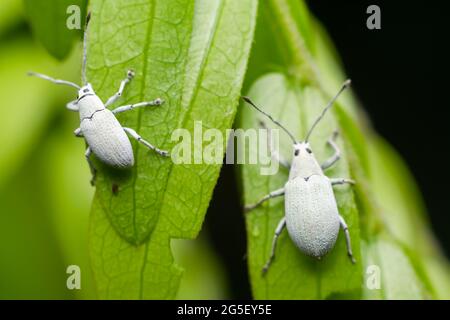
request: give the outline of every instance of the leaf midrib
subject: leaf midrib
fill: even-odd
[[[147,28],[147,32],[144,46],[143,57],[143,75],[142,84],[140,92],[140,98],[143,102],[145,95],[144,90],[146,87],[147,76],[148,62],[148,50],[150,46],[151,37],[155,15],[156,0],[151,1],[149,16],[149,20]],[[136,220],[136,192],[135,190],[138,172],[137,164],[138,166],[139,145],[136,149],[135,164],[135,169],[133,173],[133,180],[132,184],[133,192],[133,226],[134,236],[137,240]],[[144,253],[144,257],[140,273],[139,299],[143,300],[143,285],[145,269],[147,261],[148,250],[148,246],[149,240],[145,244]],[[139,133],[141,128],[142,114],[143,110],[139,108],[138,113],[138,120],[137,127]]]
[[[146,87],[147,76],[148,62],[148,50],[150,46],[151,36],[153,27],[154,19],[155,12],[156,0],[152,0],[151,3],[149,13],[149,19],[144,47],[143,56],[143,73],[142,84],[139,96],[141,101],[143,101],[145,94],[144,90]],[[138,170],[138,165],[139,147],[140,146],[136,147],[135,160],[135,169],[133,172],[133,179],[132,183],[133,193],[133,227],[134,239],[138,239],[137,237],[136,222],[136,191],[135,193]],[[138,109],[137,132],[140,132],[142,119],[142,113],[143,111],[142,108]],[[135,142],[135,146],[139,144]]]
[[[193,88],[194,91],[189,103],[187,110],[181,122],[181,127],[184,128],[192,111],[192,105],[198,94],[198,89],[202,79],[203,79],[205,67],[207,63],[210,51],[213,45],[215,39],[217,26],[222,16],[223,11],[224,1],[220,0],[217,14],[214,21],[212,31],[209,37],[201,62],[197,79]],[[147,264],[148,250],[148,246],[154,233],[152,233],[149,237],[145,244],[145,251],[140,277],[140,289],[139,298],[143,300],[143,293],[145,273],[145,269]],[[168,183],[171,178],[173,171],[173,163],[170,163],[168,177],[165,181],[165,184],[163,192],[163,204],[166,196]],[[133,226],[136,233],[135,217],[136,215],[136,209],[135,192],[133,192]],[[163,205],[160,205],[155,225],[155,229],[159,222]],[[147,39],[145,52],[147,52],[150,39],[149,34],[147,34]],[[138,129],[140,128],[141,122],[141,109],[138,117]],[[133,189],[134,189],[137,176],[137,169],[135,172],[133,183]],[[144,84],[141,90],[141,97],[145,86],[145,81],[146,77],[144,74],[143,84]],[[151,10],[154,16],[154,5]],[[146,70],[146,60],[143,68]],[[182,101],[182,96],[180,99],[180,105]],[[188,62],[186,59],[185,68]],[[191,41],[192,39],[192,31],[191,36]],[[194,15],[195,13],[195,7],[194,9]],[[151,25],[153,25],[152,21]],[[137,152],[136,157],[137,159]]]

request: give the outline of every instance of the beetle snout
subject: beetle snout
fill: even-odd
[[[78,99],[80,99],[85,96],[95,94],[95,93],[91,85],[91,84],[88,83],[88,84],[80,88],[80,90],[78,92]]]

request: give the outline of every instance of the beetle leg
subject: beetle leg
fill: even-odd
[[[284,187],[277,190],[271,192],[267,195],[265,196],[256,203],[252,205],[249,205],[245,206],[245,211],[249,211],[252,210],[260,205],[264,202],[272,198],[273,198],[284,195],[285,192]]]
[[[269,258],[262,270],[263,275],[265,275],[269,268],[275,257],[276,248],[278,239],[281,233],[285,227],[286,225],[286,221],[284,216],[280,221],[276,229],[272,242],[271,253]]]
[[[330,179],[332,185],[338,185],[349,184],[354,185],[355,183],[355,181],[351,179],[343,178],[332,178],[334,179]]]
[[[327,143],[333,148],[334,152],[335,152],[333,156],[332,156],[321,165],[323,171],[324,170],[328,168],[329,168],[333,165],[340,159],[341,155],[340,149],[336,143],[336,139],[338,135],[338,131],[337,130],[333,132],[332,136],[328,139]]]
[[[73,100],[66,104],[66,108],[71,111],[78,112],[79,110],[79,108],[77,104],[77,100]]]
[[[115,114],[127,111],[132,110],[136,108],[142,107],[153,106],[158,106],[163,104],[165,102],[161,99],[159,98],[155,99],[156,100],[146,102],[142,102],[134,104],[127,105],[121,106],[111,111]]]
[[[289,170],[290,168],[290,164],[278,151],[274,149],[272,142],[272,129],[267,127],[264,121],[260,121],[260,126],[268,131],[267,138],[267,146],[271,153],[271,157],[280,164],[284,167]]]
[[[339,215],[340,225],[343,230],[345,234],[347,250],[347,253],[353,264],[357,263],[356,262],[355,258],[353,256],[351,245],[351,241],[349,232],[348,227],[343,217]]]
[[[123,126],[124,131],[131,135],[131,136],[139,142],[146,146],[148,148],[156,152],[162,156],[169,156],[169,152],[167,151],[161,150],[151,144],[145,140],[134,130],[130,128],[124,127]]]
[[[74,130],[74,135],[77,137],[83,137],[83,134],[80,127],[78,127],[78,128]]]
[[[85,155],[87,161],[89,165],[92,176],[91,181],[91,185],[95,185],[96,173],[97,171],[93,164],[91,159],[90,157],[92,153],[92,151],[90,147],[89,146],[86,150]]]
[[[135,74],[132,70],[128,70],[127,75],[127,77],[123,80],[122,80],[119,88],[117,92],[106,101],[105,106],[106,107],[107,107],[117,101],[122,95],[126,85],[132,80]]]

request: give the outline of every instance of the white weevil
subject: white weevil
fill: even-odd
[[[90,83],[87,83],[85,70],[87,58],[86,53],[87,29],[84,36],[82,75],[83,85],[81,86],[71,82],[52,78],[42,74],[31,72],[27,74],[51,81],[56,84],[68,85],[78,89],[78,95],[76,100],[70,102],[65,106],[72,111],[79,112],[80,122],[80,127],[74,131],[75,137],[84,137],[88,146],[85,153],[92,175],[91,185],[95,182],[96,170],[90,158],[93,152],[102,162],[116,168],[128,168],[134,166],[134,159],[132,147],[127,134],[135,139],[150,149],[163,156],[168,156],[168,152],[157,148],[142,138],[135,130],[122,126],[116,118],[115,114],[141,107],[161,105],[164,101],[158,98],[152,101],[121,106],[111,111],[107,107],[111,105],[119,99],[123,93],[125,86],[131,81],[134,76],[134,72],[129,70],[125,79],[121,81],[118,91],[104,103],[95,93]],[[86,25],[86,30],[88,24],[90,15],[88,14]]]
[[[270,257],[263,268],[263,274],[266,273],[275,256],[275,252],[278,238],[284,228],[287,227],[289,236],[298,248],[307,255],[320,259],[334,247],[340,227],[344,230],[348,254],[352,262],[355,263],[352,252],[349,232],[345,221],[338,211],[337,205],[332,186],[346,183],[353,184],[351,179],[331,179],[324,175],[323,170],[330,167],[340,159],[340,151],[335,142],[337,132],[327,141],[336,153],[320,166],[310,148],[308,140],[313,130],[338,97],[350,84],[350,80],[347,80],[335,97],[331,100],[308,132],[304,142],[298,142],[290,132],[277,121],[258,107],[247,97],[243,97],[244,100],[266,116],[287,133],[293,141],[293,159],[291,165],[272,149],[270,144],[271,152],[275,160],[289,169],[289,178],[284,187],[271,192],[255,204],[246,206],[247,211],[255,208],[265,201],[278,196],[285,195],[285,214],[277,226],[273,240]]]

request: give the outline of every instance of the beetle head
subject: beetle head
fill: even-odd
[[[291,179],[298,177],[308,178],[312,175],[317,174],[321,174],[321,168],[316,159],[314,155],[308,142],[298,142],[293,145],[293,157],[291,165],[290,178]]]
[[[84,97],[88,95],[95,95],[95,91],[93,89],[91,84],[89,83],[79,89],[78,94],[78,95],[77,99],[80,100]]]
[[[290,176],[294,177],[299,175],[306,177],[317,172],[322,172],[313,154],[308,142],[311,135],[317,125],[322,119],[326,113],[332,106],[342,92],[347,88],[348,88],[351,82],[350,80],[346,80],[338,92],[329,102],[307,132],[304,142],[298,142],[290,131],[270,115],[257,106],[249,97],[242,97],[245,102],[252,106],[261,113],[270,119],[274,123],[287,133],[293,142],[293,162],[291,168],[291,172]],[[302,167],[301,163],[305,163]]]
[[[293,153],[294,158],[303,157],[312,157],[313,155],[309,142],[298,142],[294,144]]]

